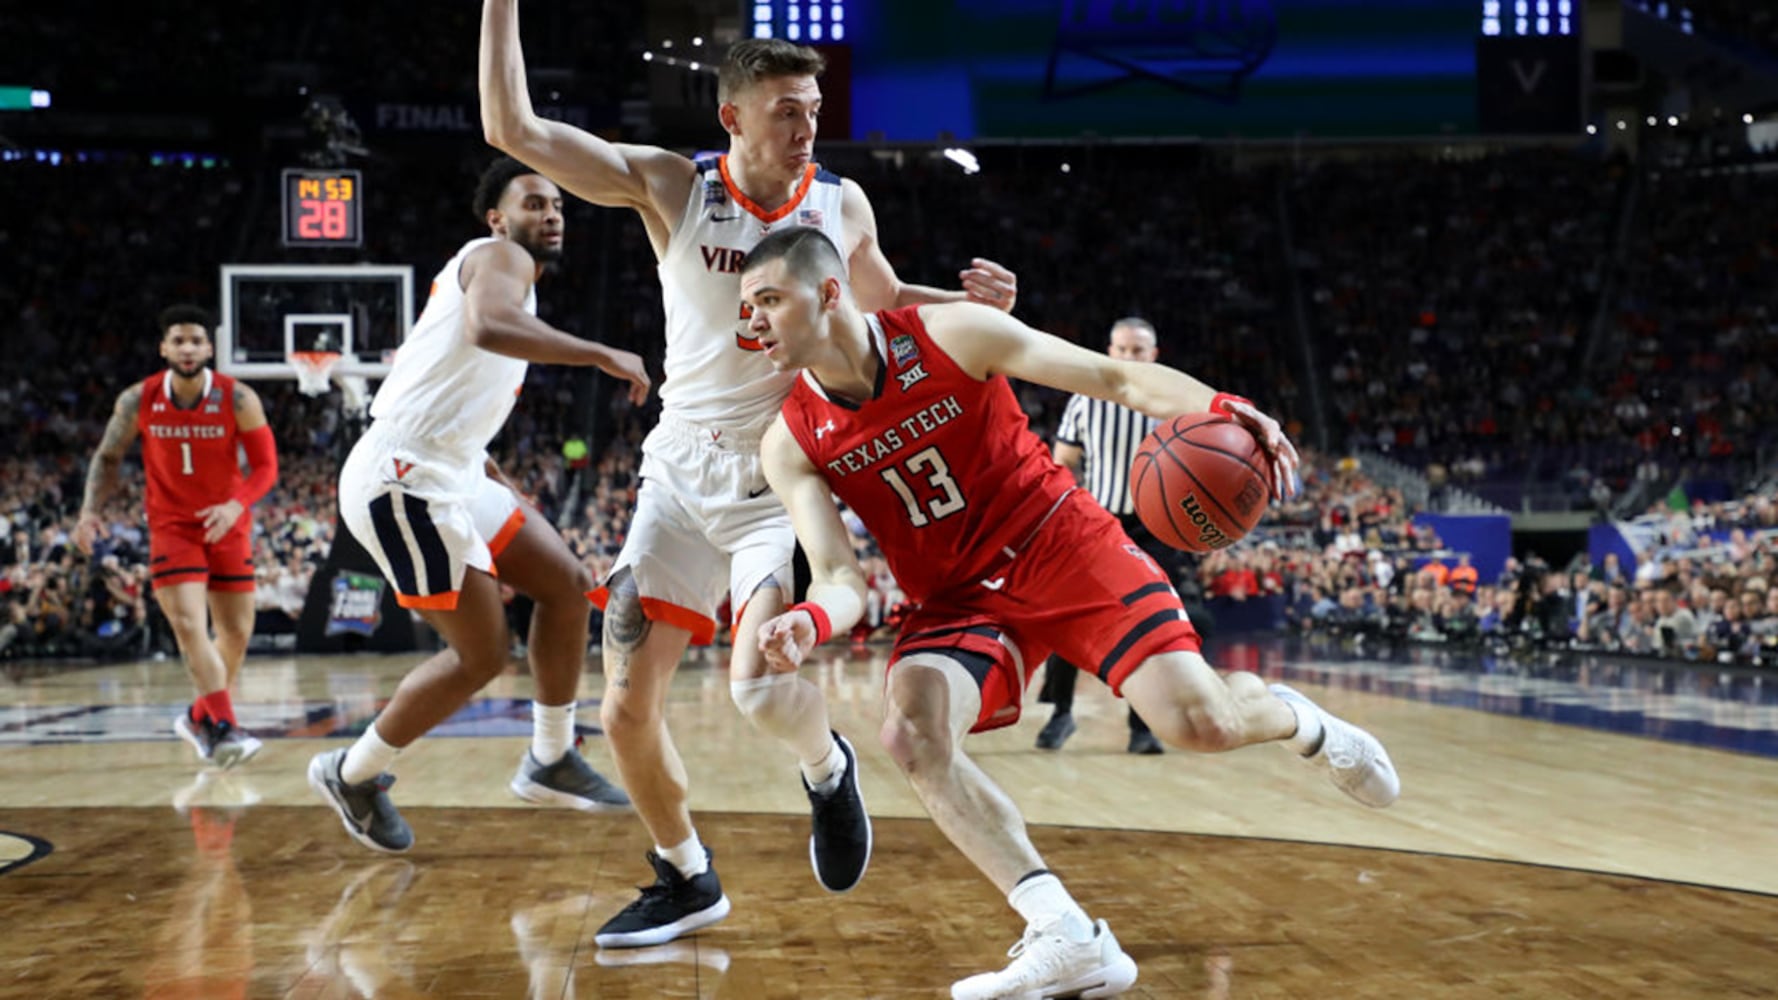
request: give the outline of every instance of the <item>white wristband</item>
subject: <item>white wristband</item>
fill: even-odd
[[[862,601],[851,587],[844,584],[828,583],[813,583],[809,588],[806,600],[810,603],[818,604],[827,614],[832,631],[836,633],[845,633],[862,618],[864,610]]]

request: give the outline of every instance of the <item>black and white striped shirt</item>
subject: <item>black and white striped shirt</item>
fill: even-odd
[[[1129,515],[1134,513],[1128,474],[1131,463],[1142,441],[1158,423],[1154,418],[1114,403],[1082,395],[1074,395],[1065,407],[1057,431],[1057,441],[1080,447],[1083,451],[1080,483],[1097,502],[1113,515]]]

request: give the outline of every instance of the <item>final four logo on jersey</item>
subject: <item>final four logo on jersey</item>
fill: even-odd
[[[222,390],[219,388],[213,388],[206,401],[203,412],[207,414],[219,414],[222,400]]]
[[[727,200],[726,187],[721,178],[713,175],[705,179],[703,186],[703,204],[707,207],[725,204]]]
[[[904,366],[919,356],[917,344],[911,335],[905,334],[898,334],[891,338],[889,344],[895,363],[899,366]]]

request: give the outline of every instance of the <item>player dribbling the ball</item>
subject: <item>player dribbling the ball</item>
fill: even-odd
[[[920,306],[863,314],[849,295],[844,261],[817,229],[792,229],[769,235],[752,250],[741,269],[742,297],[752,311],[751,329],[776,367],[803,373],[761,446],[767,478],[788,509],[813,571],[807,599],[761,626],[760,647],[775,670],[794,670],[815,644],[849,629],[863,609],[866,585],[833,498],[838,497],[862,519],[915,606],[906,618],[891,655],[880,738],[945,836],[1001,890],[1028,924],[1010,966],[955,982],[951,996],[971,1000],[1015,996],[1116,995],[1134,983],[1137,969],[1103,920],[1092,921],[1032,847],[1015,804],[963,751],[964,735],[1014,723],[1032,671],[1052,649],[1092,672],[1133,704],[1164,743],[1208,753],[1277,740],[1328,772],[1335,785],[1367,806],[1388,806],[1399,793],[1399,780],[1380,742],[1292,690],[1241,671],[1220,676],[1199,653],[1199,641],[1171,584],[1109,514],[1078,489],[1031,431],[1006,379],[1018,378],[1119,403],[1163,420],[1216,407],[1248,426],[1279,465],[1274,481],[1289,490],[1297,457],[1275,420],[1166,366],[1118,361],[1033,330],[1004,313],[967,303]]]

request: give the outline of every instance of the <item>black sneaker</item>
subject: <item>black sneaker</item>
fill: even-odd
[[[342,748],[318,754],[312,758],[308,770],[308,781],[312,788],[334,808],[347,832],[354,840],[371,849],[386,853],[404,853],[412,847],[413,837],[411,829],[395,808],[387,793],[396,778],[385,772],[371,780],[357,784],[347,784],[339,775],[348,750]]]
[[[1057,711],[1040,731],[1036,740],[1036,748],[1046,750],[1059,750],[1077,729],[1076,724],[1070,712]]]
[[[703,873],[688,879],[672,864],[650,850],[645,856],[657,875],[656,883],[640,889],[641,896],[604,924],[594,937],[599,948],[632,948],[658,945],[718,922],[729,914],[730,905],[712,863]],[[707,864],[713,854],[706,846]]]
[[[612,812],[629,811],[633,808],[630,798],[619,788],[594,770],[574,748],[570,748],[558,761],[547,766],[540,764],[528,748],[508,786],[520,798],[540,804],[559,805],[590,812]]]
[[[1148,730],[1131,731],[1127,751],[1132,754],[1151,755],[1159,755],[1165,752],[1164,745]]]
[[[832,793],[823,795],[810,788],[805,777],[803,783],[811,804],[812,818],[810,856],[817,880],[830,892],[843,893],[855,887],[865,874],[872,851],[872,828],[859,787],[857,759],[851,744],[836,732],[832,736],[846,759],[846,768],[839,785]]]

